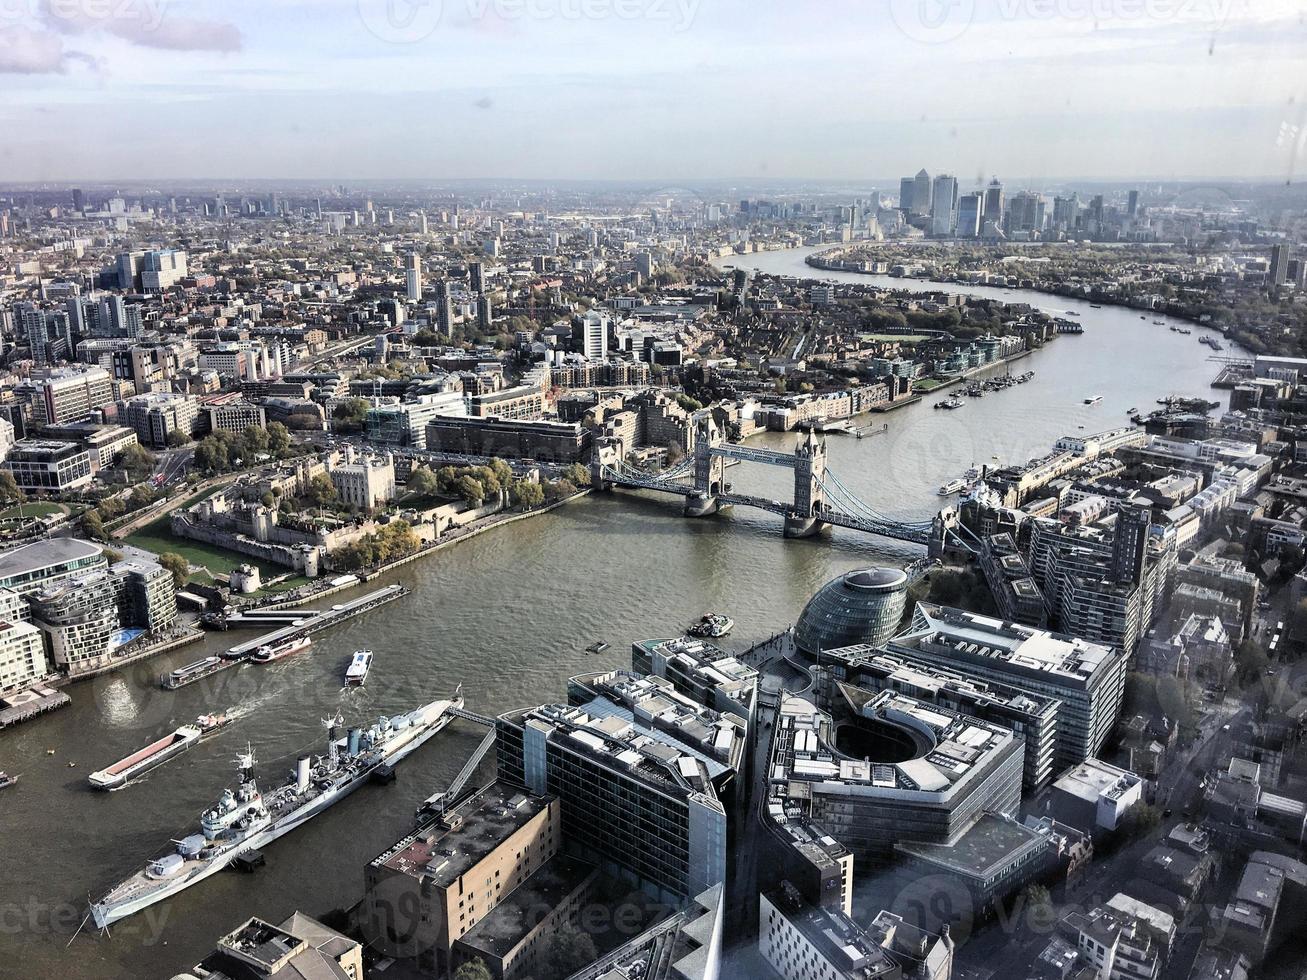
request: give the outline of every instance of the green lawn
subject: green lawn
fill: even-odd
[[[211,576],[218,575],[225,576],[234,568],[242,564],[250,564],[259,568],[262,579],[267,580],[287,572],[286,568],[201,542],[175,536],[170,531],[170,517],[164,516],[148,524],[136,532],[123,539],[123,543],[155,553],[173,552],[181,555],[194,565],[203,567]],[[287,591],[308,581],[302,576],[294,575],[289,579],[264,591],[274,593]],[[197,581],[204,581],[205,575],[198,573],[194,576]]]
[[[17,518],[30,519],[64,513],[67,509],[67,505],[44,501],[31,501],[22,505],[10,507],[0,512],[0,520],[19,519]]]
[[[927,393],[937,389],[947,382],[934,379],[925,379],[920,381],[914,380],[913,385],[914,390],[921,393]]]

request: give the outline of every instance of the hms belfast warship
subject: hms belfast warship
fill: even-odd
[[[100,929],[182,891],[220,871],[245,852],[261,848],[313,818],[356,789],[381,767],[393,766],[425,743],[453,719],[453,709],[462,709],[464,702],[460,688],[451,699],[432,701],[405,714],[381,718],[367,729],[352,728],[338,738],[340,718],[325,721],[328,731],[326,755],[301,757],[286,783],[264,794],[255,782],[253,750],[238,756],[239,779],[235,787],[225,789],[219,799],[202,814],[199,830],[173,842],[175,850],[152,861],[91,906],[91,917]]]

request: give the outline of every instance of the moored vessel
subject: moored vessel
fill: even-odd
[[[940,486],[937,492],[938,496],[950,496],[960,492],[966,488],[968,484],[965,480],[959,479],[953,479]]]
[[[732,630],[734,625],[733,620],[723,615],[710,613],[705,613],[698,622],[691,626],[687,632],[691,635],[697,637],[718,638],[726,635]]]
[[[176,669],[162,676],[160,680],[161,686],[167,689],[175,689],[190,684],[230,666],[232,662],[217,656],[211,656]]]
[[[325,756],[302,756],[283,784],[265,794],[259,788],[254,774],[255,756],[251,749],[238,756],[238,785],[225,789],[217,801],[202,814],[198,828],[174,840],[171,851],[147,863],[141,870],[112,889],[90,908],[96,926],[102,928],[174,895],[222,870],[243,854],[261,848],[311,819],[362,785],[380,767],[395,765],[444,728],[454,716],[451,709],[462,709],[464,702],[460,687],[452,699],[436,700],[399,716],[383,717],[366,729],[350,728],[342,738],[337,736],[340,718],[326,720],[328,736]]]
[[[309,648],[312,644],[311,638],[304,636],[292,639],[280,644],[260,646],[251,656],[251,660],[257,663],[268,663],[294,654]]]

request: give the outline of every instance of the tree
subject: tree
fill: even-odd
[[[134,511],[146,507],[156,499],[155,493],[147,486],[143,484],[139,484],[133,488],[128,497],[126,504],[127,509]]]
[[[1162,813],[1157,807],[1144,803],[1138,803],[1128,811],[1123,828],[1128,836],[1134,838],[1145,836],[1159,826],[1162,820]]]
[[[460,472],[452,466],[443,466],[437,472],[438,486],[441,491],[446,492],[452,492]]]
[[[474,477],[467,472],[456,479],[453,489],[465,502],[474,507],[481,507],[486,497],[486,491],[483,485]]]
[[[187,583],[189,576],[189,562],[183,555],[173,552],[166,552],[159,555],[158,564],[172,574],[175,588],[183,589]]]
[[[567,467],[562,474],[563,478],[578,487],[589,486],[591,481],[589,469],[579,463],[574,463]]]
[[[1263,676],[1269,665],[1269,659],[1265,650],[1250,638],[1240,644],[1236,652],[1235,659],[1238,680],[1241,685],[1252,686],[1260,683]]]
[[[155,456],[147,449],[138,443],[134,443],[124,450],[121,457],[121,464],[131,478],[135,480],[140,480],[154,469],[156,462]]]
[[[200,469],[208,473],[215,473],[222,472],[229,468],[230,464],[228,449],[226,443],[215,436],[210,436],[203,439],[197,444],[194,457],[194,464]]]
[[[26,499],[24,492],[19,488],[13,475],[9,470],[0,470],[0,502],[6,505],[23,504]]]
[[[361,426],[370,408],[370,404],[366,399],[354,397],[344,399],[335,406],[332,413],[334,419],[348,426]]]
[[[167,435],[166,442],[167,446],[174,448],[182,447],[191,442],[191,437],[186,433],[180,430],[175,429]]]
[[[259,455],[268,452],[270,443],[269,433],[262,427],[255,425],[250,425],[245,430],[241,437],[242,455],[246,460],[252,461]]]
[[[545,488],[545,492],[548,499],[553,500],[560,500],[576,494],[578,490],[577,486],[565,478],[561,478],[548,484]]]
[[[289,449],[291,442],[288,430],[285,425],[279,422],[273,422],[268,424],[265,431],[268,439],[267,450],[275,456],[279,456]]]
[[[1031,883],[1024,888],[1021,894],[1024,909],[1031,914],[1036,914],[1046,918],[1053,909],[1053,904],[1051,894],[1048,888],[1037,883]]]
[[[481,959],[477,958],[466,961],[460,965],[453,975],[453,980],[492,980],[492,976],[489,970]]]
[[[92,508],[84,512],[81,518],[81,528],[88,538],[103,542],[109,539],[104,529],[100,513],[96,509]]]
[[[107,497],[98,503],[96,508],[99,512],[102,519],[113,519],[123,514],[126,510],[126,505],[122,499],[117,497]]]
[[[510,485],[510,498],[515,506],[529,509],[540,506],[544,502],[545,496],[543,488],[536,482],[520,480]]]
[[[312,478],[305,493],[305,497],[313,506],[321,508],[337,499],[337,491],[329,476],[321,473]]]
[[[497,457],[491,460],[490,467],[500,485],[505,487],[509,486],[512,481],[513,473],[511,466],[503,459]]]
[[[502,488],[501,484],[493,469],[487,466],[473,467],[471,474],[481,485],[486,498],[496,497]]]
[[[545,950],[544,963],[544,974],[554,980],[563,980],[596,959],[598,954],[592,937],[567,925],[552,935]]]
[[[421,466],[414,468],[410,473],[407,485],[409,492],[426,497],[434,496],[439,491],[439,481],[437,476],[429,467]]]

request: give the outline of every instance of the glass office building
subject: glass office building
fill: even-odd
[[[908,575],[902,570],[895,568],[868,568],[847,573],[823,586],[807,603],[795,627],[795,641],[800,651],[815,657],[820,651],[863,643],[877,645],[885,643],[896,632],[903,615],[907,596]]]

